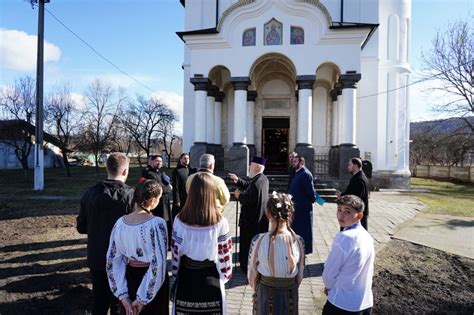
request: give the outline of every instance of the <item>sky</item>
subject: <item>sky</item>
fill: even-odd
[[[105,80],[115,86],[123,86],[131,96],[138,94],[148,97],[155,95],[167,100],[182,118],[183,73],[181,67],[183,60],[183,43],[175,33],[184,29],[184,9],[178,0],[52,0],[46,4],[45,21],[45,96],[54,86],[68,82],[78,99],[83,95],[87,85],[97,78]],[[36,60],[37,8],[33,9],[27,0],[0,0],[0,87],[13,84],[16,78],[25,75],[35,76]],[[474,1],[464,0],[412,0],[412,29],[411,64],[413,71],[412,81],[418,79],[417,74],[421,69],[421,50],[428,51],[436,31],[445,29],[449,23],[461,18],[466,19],[473,16]],[[416,84],[411,87],[411,120],[415,121],[439,118],[430,109],[429,100],[422,90],[426,89],[426,84]],[[96,54],[83,41],[103,56],[107,61]],[[121,71],[138,80],[140,84],[125,75]],[[79,38],[70,32],[67,28],[76,34]]]

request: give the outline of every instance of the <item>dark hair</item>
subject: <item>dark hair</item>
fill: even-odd
[[[145,207],[149,201],[153,198],[160,197],[163,190],[161,184],[157,181],[148,179],[138,184],[134,192],[134,201],[136,205],[143,209],[149,211]]]
[[[129,158],[123,153],[111,153],[107,159],[106,166],[108,174],[112,176],[117,176],[121,174],[125,169],[128,169],[129,163]]]
[[[351,163],[357,166],[358,166],[359,169],[363,168],[362,167],[362,160],[360,158],[354,157],[355,158],[351,158]]]
[[[164,158],[160,155],[156,154],[153,154],[149,156],[149,160],[156,160],[158,158]]]
[[[181,221],[189,225],[206,226],[211,226],[216,224],[221,220],[222,216],[217,206],[216,185],[211,175],[205,172],[198,172],[192,179],[185,205],[180,212],[178,216]]]
[[[296,235],[291,228],[291,223],[294,210],[293,202],[291,200],[291,196],[287,194],[281,193],[274,192],[270,194],[266,205],[266,209],[271,216],[276,219],[277,223],[272,232],[272,236],[275,236],[277,232],[280,225],[280,221],[285,221],[288,229],[292,235],[294,240],[296,239]]]
[[[180,160],[185,156],[189,156],[189,153],[186,153],[184,152],[180,154],[179,159]]]
[[[347,205],[354,209],[357,212],[363,212],[364,208],[364,202],[358,197],[354,195],[346,195],[339,197],[336,201],[337,205]]]

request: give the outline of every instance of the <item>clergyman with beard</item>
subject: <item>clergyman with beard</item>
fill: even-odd
[[[179,158],[178,166],[173,170],[172,175],[173,199],[173,210],[172,208],[173,221],[176,216],[181,210],[185,203],[187,198],[186,185],[187,180],[189,176],[192,172],[189,166],[190,158],[188,153],[182,153]]]
[[[268,232],[268,220],[265,215],[265,207],[267,202],[269,191],[269,182],[267,177],[263,173],[265,168],[266,160],[260,157],[254,156],[251,161],[249,168],[249,179],[243,179],[232,173],[228,174],[229,178],[235,183],[238,188],[235,192],[235,197],[241,202],[241,212],[239,221],[240,231],[240,250],[239,255],[240,267],[243,272],[247,273],[247,266],[249,250],[251,242],[254,236],[260,233]]]

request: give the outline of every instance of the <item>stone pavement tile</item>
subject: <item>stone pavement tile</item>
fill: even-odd
[[[319,314],[326,300],[323,291],[324,287],[321,276],[324,262],[330,250],[334,236],[340,231],[336,217],[336,205],[332,203],[326,203],[322,206],[314,205],[313,210],[313,253],[306,256],[306,266],[304,272],[304,278],[299,290],[299,314]],[[400,224],[415,216],[423,206],[420,202],[408,196],[397,193],[376,192],[371,194],[370,202],[369,231],[376,241],[376,251],[380,250],[397,230]],[[226,285],[226,294],[228,302],[228,314],[251,314],[253,290],[248,286],[245,275],[238,268],[234,270],[233,280]],[[229,222],[231,236],[235,236],[235,225],[236,219],[235,202],[231,202],[225,207],[224,215]],[[236,244],[232,246],[235,253]]]

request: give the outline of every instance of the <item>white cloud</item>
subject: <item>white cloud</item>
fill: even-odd
[[[86,86],[87,85],[94,81],[98,79],[102,81],[110,84],[115,87],[131,88],[132,87],[139,86],[137,82],[123,74],[118,73],[116,74],[99,74],[95,75],[93,74],[89,74],[82,76],[82,80]],[[129,74],[134,78],[140,82],[145,84],[156,83],[156,78],[147,75],[139,74]]]
[[[70,94],[72,100],[77,104],[77,108],[80,110],[84,109],[86,106],[87,98],[83,95],[78,93],[72,92]]]
[[[37,39],[37,35],[29,35],[22,31],[5,29],[1,28],[0,31],[0,68],[4,68],[19,71],[31,71],[36,69]],[[61,56],[61,51],[59,47],[46,41],[44,43],[44,62],[49,62],[58,61]]]
[[[161,100],[172,108],[178,116],[178,122],[176,126],[176,132],[180,135],[182,135],[183,129],[183,96],[176,93],[172,91],[157,91],[152,93],[151,97],[156,98]]]

